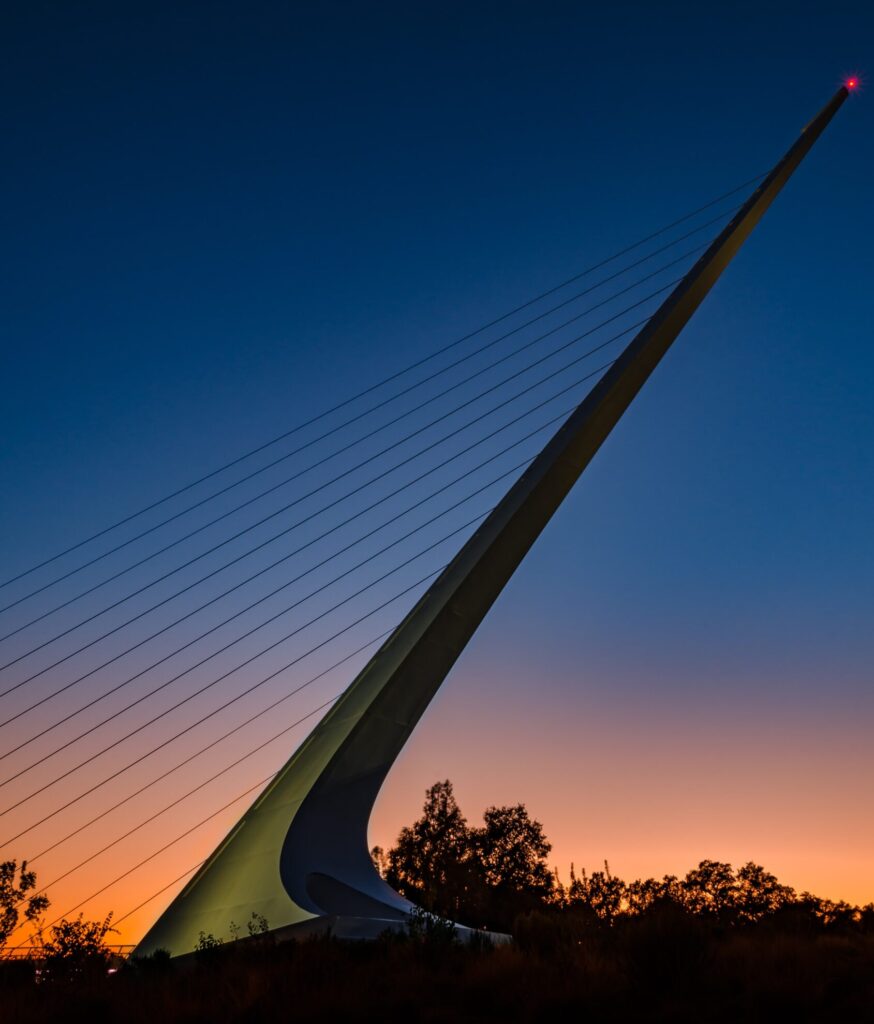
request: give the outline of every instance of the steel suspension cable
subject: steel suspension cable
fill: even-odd
[[[118,918],[114,918],[114,923],[118,925],[140,910],[153,900],[198,870],[206,863],[205,859],[192,867],[188,869],[175,879],[150,895],[148,898]]]
[[[47,927],[52,927],[65,918],[143,866],[217,816],[227,810],[242,799],[268,783],[275,776],[271,775],[261,780],[203,819],[145,858],[133,867],[124,872],[66,912],[51,922]]]
[[[214,598],[170,623],[145,639],[125,649],[95,668],[77,677],[52,693],[45,696],[0,724],[0,728],[5,726],[37,708],[123,657],[202,610],[250,582],[262,574],[271,570],[302,551],[376,508],[469,452],[481,442],[476,442],[389,493],[307,542],[220,594]],[[434,497],[458,483],[542,431],[546,427],[539,427],[513,442],[466,471],[411,506],[377,526],[374,531],[358,540],[364,540],[371,534],[379,531],[409,512],[413,511]],[[191,644],[186,644],[131,678],[131,681],[183,650]],[[502,429],[507,429],[526,417],[530,413],[526,413],[507,423]],[[63,724],[90,705],[86,705],[63,719],[59,724]],[[276,536],[280,537],[294,528],[295,524]],[[483,440],[490,440],[498,431]],[[268,543],[277,538],[271,538]],[[200,582],[210,577],[204,577]],[[105,696],[115,691],[111,690]],[[635,329],[631,327],[628,331]]]
[[[330,637],[306,651],[279,669],[265,677],[202,717],[125,766],[117,770],[96,784],[7,840],[1,846],[15,841],[98,789],[168,745],[260,687],[345,633],[442,570],[442,568],[420,580],[335,633]],[[13,810],[56,783],[143,730],[228,676],[249,663],[244,662],[175,705],[155,717],[62,775],[56,778],[9,809]],[[565,410],[540,428],[544,429],[559,420],[565,418],[576,408],[576,404]],[[612,361],[564,389],[567,391],[612,365]],[[263,654],[265,649],[248,660],[252,661]],[[286,636],[271,646],[275,647],[286,640]],[[554,398],[540,404],[545,405]],[[9,812],[2,811],[0,817]]]
[[[687,213],[655,231],[532,298],[456,340],[440,348],[324,411],[224,464],[217,468],[46,559],[0,583],[0,589],[4,588],[141,516],[206,481],[327,417],[461,344],[465,341],[504,321],[575,282],[600,269],[742,191],[762,178],[764,174],[759,174]]]
[[[116,779],[132,768],[141,763],[190,731],[289,669],[390,605],[440,573],[445,566],[426,575],[321,642],[215,709],[209,713],[115,771],[18,833],[0,843],[3,846],[16,841],[62,812]],[[146,728],[156,720],[145,723],[142,728]]]
[[[125,914],[118,918],[114,918],[114,923],[118,925],[140,910],[153,900],[195,872],[206,863],[205,859],[192,867],[188,869],[175,879],[150,895],[147,899],[143,901],[131,910],[125,912]]]
[[[1,608],[1,614],[60,583],[211,501],[378,411],[568,305],[714,224],[720,222],[734,212],[733,208],[641,258],[492,340],[428,376],[237,480],[179,511],[170,517],[131,537]],[[480,370],[385,424],[354,440],[351,446],[357,445],[434,402],[555,332],[551,331],[538,337]],[[101,587],[121,574],[116,574],[0,637],[2,642]],[[606,304],[683,259],[685,254],[625,288],[613,294],[554,330],[559,329]],[[206,525],[215,523],[277,489],[272,488]],[[313,469],[312,465],[276,486],[281,486]],[[319,461],[315,465],[344,452],[349,446],[341,446],[336,452]],[[692,249],[693,253],[703,249],[705,245]],[[163,553],[165,547],[150,557]]]
[[[1,818],[26,803],[52,786],[63,780],[156,722],[172,713],[235,673],[347,604],[477,522],[492,510],[487,511],[458,527],[397,565],[390,570],[336,603],[220,676],[184,697],[171,707],[67,770],[0,812]]]
[[[294,659],[181,730],[171,737],[116,771],[26,828],[0,845],[14,842],[87,796],[114,780],[122,774],[241,699],[339,637],[374,614],[442,571],[438,569],[380,605]],[[220,677],[176,705],[150,720],[109,746],[33,793],[9,810],[15,809],[49,787],[95,759],[172,712],[185,703],[224,678]],[[543,424],[541,430],[568,416],[576,408],[576,404],[553,418],[550,422]],[[612,362],[587,376],[591,377],[607,368]],[[226,676],[245,666],[245,662],[228,672]],[[253,660],[267,651],[263,651],[248,660]],[[0,817],[9,812],[2,811]],[[272,646],[278,646],[282,639]]]
[[[521,468],[531,460],[526,460],[485,484],[436,515],[383,547],[279,611],[148,692],[127,704],[49,752],[0,782],[1,789],[81,740],[209,662],[335,584],[457,509]],[[68,724],[75,716],[125,687],[131,680],[126,680],[54,724],[0,756],[0,760],[22,749],[62,724]],[[258,604],[298,581],[314,569],[311,569],[283,585],[254,604]],[[251,605],[205,633],[199,639],[214,631],[255,606]],[[198,640],[191,640],[185,647],[190,646]],[[150,670],[145,668],[138,676]],[[169,654],[162,662],[173,656]]]
[[[86,678],[148,642],[181,622],[255,579],[303,550],[397,495],[456,459],[466,454],[481,443],[494,437],[497,432],[493,432],[391,492],[350,516],[322,534],[305,543],[196,608],[168,624],[148,637],[125,649],[104,662],[1,722],[0,727],[7,725],[74,686]],[[124,628],[185,593],[289,533],[358,492],[364,489],[404,464],[417,458],[426,448],[369,481],[326,506],[312,513],[228,562],[177,591],[80,647],[9,688],[1,696],[5,696]],[[624,329],[547,376],[476,419],[485,418],[502,406],[510,403],[602,349],[646,323],[644,319]],[[526,413],[509,421],[502,429],[515,425]],[[449,434],[430,447],[435,447],[454,434]],[[400,517],[396,515],[381,525],[385,526]],[[478,420],[474,420],[453,433],[460,432]],[[580,339],[576,338],[561,347],[566,348]],[[491,457],[482,462],[479,467],[493,461]],[[470,470],[459,478],[469,475]],[[441,488],[433,494],[440,493]]]
[[[117,879],[114,881],[117,881],[131,873],[132,871],[137,869],[137,867],[142,866],[142,864],[147,862],[149,860],[153,858],[149,857],[146,861],[141,862],[141,864],[132,869],[121,876]],[[236,766],[239,762],[239,761],[234,763],[234,764],[223,770],[222,774],[227,771]],[[93,895],[97,896],[101,893],[107,889],[110,885],[115,884],[115,882],[111,882],[111,883],[103,888],[99,893]],[[135,831],[139,828],[144,826],[143,825],[148,823],[148,821],[143,823],[136,827],[138,828],[131,831]],[[101,855],[99,854],[106,851],[104,850],[108,849],[108,847],[100,851],[96,855],[95,853],[94,857]],[[182,799],[186,799],[183,797],[179,799],[181,800],[176,801],[175,803],[170,805],[171,807],[176,805],[175,804],[182,801]],[[268,743],[274,741],[272,740],[279,737],[273,737],[272,739],[267,741]],[[198,789],[202,788],[204,787],[202,786],[207,784],[205,783],[200,786],[196,788]],[[185,875],[179,877],[181,878],[190,873],[190,871],[189,871],[185,873]],[[112,845],[116,845],[117,841],[118,842],[122,840],[116,840],[115,843],[111,844]],[[152,856],[154,856],[163,851],[158,851]],[[77,907],[72,909],[78,909],[78,906],[84,905],[80,903]],[[216,812],[216,814],[221,813],[222,808],[220,811]],[[93,897],[93,896],[88,898],[89,900],[95,897]],[[127,915],[124,916],[129,916],[130,913],[134,913],[132,911]],[[121,838],[127,838],[127,836],[125,836]],[[257,784],[261,786],[262,783]],[[66,874],[65,876],[61,876],[63,877],[67,877]],[[250,790],[246,792],[251,792],[251,790]],[[252,787],[254,788],[252,789],[256,788],[258,787]],[[191,795],[190,793],[186,795]],[[71,873],[73,872],[67,872],[69,873],[67,874]],[[291,728],[293,727],[289,727],[289,729]],[[158,813],[162,813],[164,812],[160,812]],[[152,820],[154,819],[150,819],[148,820]],[[76,870],[75,868],[72,870]],[[140,908],[136,908],[134,909],[138,909]],[[197,790],[192,791],[193,792]],[[245,795],[247,794],[242,794]],[[204,819],[207,820],[209,819]],[[190,869],[193,870],[195,869]],[[167,888],[166,886],[165,889]],[[165,890],[160,890],[163,891]],[[154,897],[149,897],[152,898]],[[143,905],[142,903],[141,906]]]
[[[299,725],[319,712],[326,709],[337,700],[339,695],[336,695],[270,737],[214,774],[137,824],[122,835],[116,838],[44,886],[45,891],[57,884],[143,828],[155,821],[162,815],[238,766],[280,738],[286,735]]]
[[[148,790],[197,758],[298,694],[304,689],[326,676],[390,635],[392,628],[381,633],[284,695],[219,736],[161,773],[139,788],[78,826],[73,830],[27,859],[28,863],[32,863],[53,851],[88,828]]]
[[[260,752],[271,743],[285,735],[304,721],[326,708],[336,701],[340,695],[336,695],[270,737],[263,741],[243,755],[210,776],[145,819],[141,821],[122,835],[117,837],[59,876],[46,886],[45,891],[71,875],[76,871],[90,863],[107,851],[159,818],[163,814],[178,805],[251,757]],[[223,735],[184,760],[148,784],[93,819],[87,824],[92,824],[145,790],[168,775],[226,738],[230,735],[259,717],[300,691],[314,680],[310,680],[260,712],[250,718],[244,723]],[[140,863],[111,882],[66,913],[72,913],[104,891],[164,851],[167,847],[165,846]],[[391,632],[387,631],[377,638],[345,657],[344,662]],[[275,778],[275,772],[264,781],[257,783],[238,798],[235,798],[234,802],[256,789],[270,779]],[[67,839],[84,830],[86,826],[82,826],[73,833],[49,847],[49,850],[54,849]],[[193,828],[196,828],[225,810],[231,805],[225,805]],[[159,890],[158,895],[171,885],[185,877],[196,869],[189,869],[178,879]],[[338,662],[329,669],[323,671],[317,678],[323,677],[343,662]],[[190,829],[172,841],[171,845],[190,833]],[[124,917],[130,916],[134,911],[129,911]],[[43,856],[46,850],[36,856]],[[529,460],[520,465],[527,465]],[[32,862],[36,858],[30,858]],[[477,517],[477,521],[482,517]]]
[[[410,440],[527,372],[559,352],[587,337],[666,291],[678,282],[676,278],[566,343],[553,353],[542,357],[470,399],[454,407],[428,423],[319,485],[176,567],[1,666],[0,670],[6,670],[26,658],[137,596],[285,512],[401,446]],[[381,473],[298,522],[307,522],[442,444],[537,387],[543,380],[516,392],[511,398],[501,402]],[[4,697],[121,629],[131,622],[166,602],[164,601],[82,646],[3,691],[0,697]],[[590,351],[597,352],[611,342],[613,337]],[[260,549],[261,544],[243,556]],[[240,560],[235,558],[226,567]],[[181,591],[166,600],[172,600]]]
[[[524,344],[402,414],[322,457],[307,466],[176,539],[1,636],[1,643],[73,604],[233,515],[335,458],[421,410],[581,319],[706,248],[709,243],[705,242],[660,267]],[[421,427],[407,434],[393,445],[356,464],[345,475],[365,465],[484,397],[504,384],[549,358],[549,354],[525,367],[516,374],[481,392]],[[1,672],[92,620],[95,615],[39,644],[0,667]],[[596,330],[613,321],[637,305],[633,304],[597,326]],[[552,353],[562,351],[566,344]]]

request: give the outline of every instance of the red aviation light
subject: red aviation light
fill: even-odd
[[[846,80],[845,84],[847,89],[851,91],[857,88],[859,84],[858,77],[852,76]]]

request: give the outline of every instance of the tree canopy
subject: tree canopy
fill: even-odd
[[[400,832],[396,845],[386,852],[378,848],[373,851],[375,863],[388,882],[415,904],[463,924],[507,932],[514,931],[519,915],[546,912],[552,915],[569,915],[578,921],[586,919],[610,927],[622,921],[669,909],[716,925],[744,926],[790,914],[803,915],[825,927],[856,923],[867,927],[874,918],[874,904],[861,908],[796,892],[752,860],[735,869],[730,863],[704,859],[681,878],[671,875],[627,882],[613,874],[605,860],[603,870],[577,872],[571,864],[568,885],[547,865],[551,847],[540,822],[531,817],[524,804],[486,808],[481,826],[469,825],[455,798],[451,781],[444,780],[427,789],[421,817]]]

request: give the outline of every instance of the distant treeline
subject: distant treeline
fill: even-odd
[[[569,884],[565,885],[547,863],[551,847],[539,822],[531,818],[523,804],[486,809],[481,826],[469,826],[455,799],[450,781],[437,782],[427,792],[422,815],[413,825],[403,828],[393,849],[374,848],[372,854],[379,871],[396,890],[424,909],[467,926],[514,933],[526,928],[525,914],[607,927],[667,906],[721,926],[747,926],[765,921],[805,922],[821,928],[874,930],[874,903],[860,907],[794,891],[761,866],[750,862],[736,869],[727,863],[705,859],[681,878],[671,875],[627,882],[611,873],[608,864],[591,874],[571,868]]]

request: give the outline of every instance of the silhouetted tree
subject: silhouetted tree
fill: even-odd
[[[549,897],[553,886],[553,876],[547,864],[547,857],[552,847],[546,838],[541,823],[531,818],[523,804],[509,807],[490,807],[484,813],[484,826],[471,832],[472,846],[483,869],[486,882],[492,887],[519,892],[529,892],[543,898]]]
[[[627,912],[634,917],[645,913],[655,906],[670,902],[679,905],[683,905],[683,897],[682,886],[676,876],[666,875],[661,880],[652,878],[635,880],[626,886],[625,897]]]
[[[599,919],[610,925],[623,912],[627,891],[627,887],[624,881],[611,874],[608,863],[605,859],[604,871],[594,872],[588,877],[584,869],[581,876],[576,876],[572,865],[571,872],[571,883],[568,890],[567,906],[572,907],[579,905],[590,908]]]
[[[540,823],[530,818],[524,805],[487,808],[482,827],[471,829],[459,808],[449,780],[437,783],[427,790],[422,817],[412,825],[401,830],[396,844],[387,854],[376,847],[371,854],[387,881],[407,898],[430,911],[476,927],[508,927],[517,914],[541,903],[553,891],[554,881],[546,860],[550,847]]]
[[[83,920],[82,913],[75,919],[62,921],[52,927],[50,940],[43,942],[41,952],[44,976],[51,981],[75,981],[98,977],[106,973],[109,968],[114,953],[106,943],[107,934],[116,930],[111,927],[111,913],[102,921]]]
[[[425,910],[468,925],[506,931],[522,918],[532,945],[575,944],[580,934],[622,922],[638,921],[657,946],[662,931],[681,934],[693,944],[716,923],[720,928],[751,925],[768,920],[776,927],[814,931],[874,931],[874,905],[862,908],[796,893],[759,864],[748,862],[736,870],[728,863],[704,859],[681,879],[672,875],[626,882],[612,873],[606,860],[603,871],[577,873],[572,865],[567,888],[546,862],[551,849],[541,823],[532,818],[523,804],[486,809],[481,827],[469,827],[454,797],[451,783],[446,779],[427,790],[421,819],[401,830],[396,846],[387,852],[377,847],[371,852],[378,870],[395,888]]]
[[[752,923],[774,914],[796,897],[792,889],[781,884],[773,874],[752,862],[747,863],[734,872],[730,864],[706,860],[689,872],[680,884],[680,899],[687,910],[696,915],[714,918],[722,923]]]
[[[862,910],[844,901],[834,901],[813,896],[808,893],[803,893],[799,900],[810,908],[811,912],[821,926],[829,930],[840,930],[852,928],[858,923],[862,916]]]
[[[35,893],[36,883],[36,873],[27,869],[27,861],[22,861],[19,869],[16,859],[0,863],[0,951],[6,944],[9,937],[18,925],[22,915],[25,921],[33,921],[48,908],[49,902],[46,896]]]
[[[793,889],[780,883],[774,875],[758,865],[749,862],[737,870],[736,875],[735,909],[739,920],[743,922],[755,922],[775,913],[794,899],[795,894]]]
[[[383,864],[383,873],[389,883],[407,898],[435,914],[458,915],[462,907],[476,901],[471,897],[478,884],[477,869],[473,862],[470,831],[455,799],[451,782],[446,780],[435,784],[427,790],[422,815],[413,825],[402,829],[395,846],[386,854],[374,851],[377,867]]]
[[[734,875],[731,864],[708,860],[699,862],[698,867],[690,870],[681,883],[684,905],[695,915],[712,917],[722,921],[730,920],[736,911],[737,893]]]
[[[516,918],[520,915],[537,909],[553,897],[554,877],[547,864],[547,858],[551,845],[546,838],[541,823],[531,818],[523,804],[513,806],[490,807],[483,814],[483,827],[471,830],[472,855],[479,869],[482,883],[478,893],[479,901],[474,911],[478,923],[499,931],[510,931]]]

